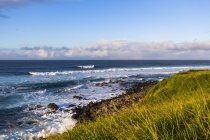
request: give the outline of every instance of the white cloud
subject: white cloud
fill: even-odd
[[[18,49],[0,49],[0,59],[131,59],[129,60],[136,59],[193,59],[210,59],[210,42],[206,41],[207,42],[191,42],[175,43],[171,41],[157,42],[131,42],[124,40],[102,40],[104,41],[99,41],[89,45],[75,48],[71,48],[63,47],[58,48],[42,46],[36,47],[26,47]]]

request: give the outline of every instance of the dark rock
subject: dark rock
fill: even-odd
[[[26,124],[30,125],[35,124],[38,122],[36,121],[27,121]]]
[[[59,107],[54,103],[50,103],[50,105],[49,103],[47,107],[50,109],[55,111],[59,109]]]
[[[54,111],[50,111],[43,113],[47,115],[50,114],[56,113],[55,109]]]
[[[126,82],[122,80],[110,80],[109,83],[112,84],[116,84]]]
[[[35,110],[35,108],[29,107],[28,110],[31,111]]]
[[[99,87],[107,86],[109,84],[106,82],[102,82],[104,83],[97,83],[96,86],[101,86]]]
[[[100,86],[100,83],[96,83],[95,86]]]
[[[37,105],[34,107],[29,107],[28,110],[30,111],[37,110],[43,107],[42,105]]]
[[[36,108],[42,108],[44,106],[40,105],[36,105]]]
[[[23,124],[23,122],[19,122],[17,123],[19,126]]]
[[[125,82],[126,81],[120,80],[111,80],[108,82],[97,83],[96,86],[101,86],[99,87],[107,86],[111,87],[110,83],[111,84],[117,84]]]
[[[66,108],[75,107],[77,105],[71,104]]]
[[[72,97],[75,99],[81,100],[83,98],[80,96],[76,96],[76,95]]]
[[[95,121],[97,117],[100,117],[109,115],[114,113],[121,109],[126,108],[124,107],[129,107],[133,106],[135,102],[137,102],[145,96],[150,88],[158,82],[156,81],[146,81],[148,82],[137,83],[133,83],[131,86],[131,88],[128,88],[125,92],[125,94],[123,94],[117,97],[113,97],[112,99],[102,100],[104,101],[94,103],[92,102],[87,105],[88,106],[81,107],[77,107],[72,110],[74,114],[72,117],[72,118],[76,119],[80,122],[83,122],[88,120],[91,121]],[[98,83],[98,85],[102,86],[107,85],[104,83]],[[111,83],[115,83],[115,81],[110,81]],[[119,83],[124,81],[117,81]]]
[[[77,119],[81,116],[84,111],[82,107],[77,107],[73,109],[72,110],[73,114],[74,113],[72,116],[73,119]]]

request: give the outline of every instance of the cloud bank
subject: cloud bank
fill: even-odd
[[[87,59],[96,60],[94,59],[107,60],[113,59],[116,60],[146,60],[153,59],[151,60],[172,59],[193,59],[191,60],[200,59],[210,59],[210,41],[202,42],[191,42],[175,43],[171,41],[157,42],[131,42],[124,40],[106,40],[102,41],[99,41],[89,45],[85,46],[72,48],[66,47],[52,47],[46,46],[28,47],[24,47],[17,49],[0,49],[0,59],[59,59]]]

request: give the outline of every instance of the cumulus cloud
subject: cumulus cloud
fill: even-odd
[[[159,60],[164,59],[210,59],[210,42],[206,41],[207,42],[191,42],[175,43],[171,41],[157,42],[131,42],[124,40],[105,40],[99,41],[85,46],[72,48],[64,47],[58,47],[58,48],[46,46],[26,47],[21,48],[17,49],[0,49],[0,59],[120,59],[126,59],[130,60],[137,59],[145,60],[146,59],[155,59]]]

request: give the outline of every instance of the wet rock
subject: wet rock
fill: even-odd
[[[72,97],[75,99],[81,100],[83,98],[80,96],[76,96],[76,95]]]
[[[36,121],[32,121],[34,120],[30,121],[27,121],[26,124],[30,125],[35,124],[38,122]]]
[[[110,83],[111,84],[119,84],[124,82],[126,81],[120,80],[111,80],[108,82],[97,83],[96,86],[102,87],[105,86],[110,86],[111,87]]]
[[[126,82],[122,80],[110,80],[109,83],[112,84],[116,84]]]
[[[59,109],[59,107],[54,103],[50,103],[50,105],[49,103],[47,107],[50,109],[55,111]]]
[[[28,110],[30,111],[37,110],[43,107],[42,105],[37,105],[34,107],[29,107]]]
[[[21,122],[16,123],[20,126],[24,123],[22,122]]]
[[[36,105],[36,108],[42,108],[44,106],[40,105]]]
[[[36,109],[32,107],[30,107],[29,106],[28,111],[32,111]]]
[[[77,105],[71,104],[66,108],[76,107],[75,106]]]
[[[56,112],[56,111],[49,111],[47,112],[43,113],[46,115],[57,113]]]
[[[68,109],[64,109],[63,112],[70,112],[72,110]]]
[[[95,86],[100,86],[100,83],[96,83]]]
[[[102,82],[104,83],[97,83],[96,86],[103,87],[103,86],[107,86],[109,84],[106,82]]]

